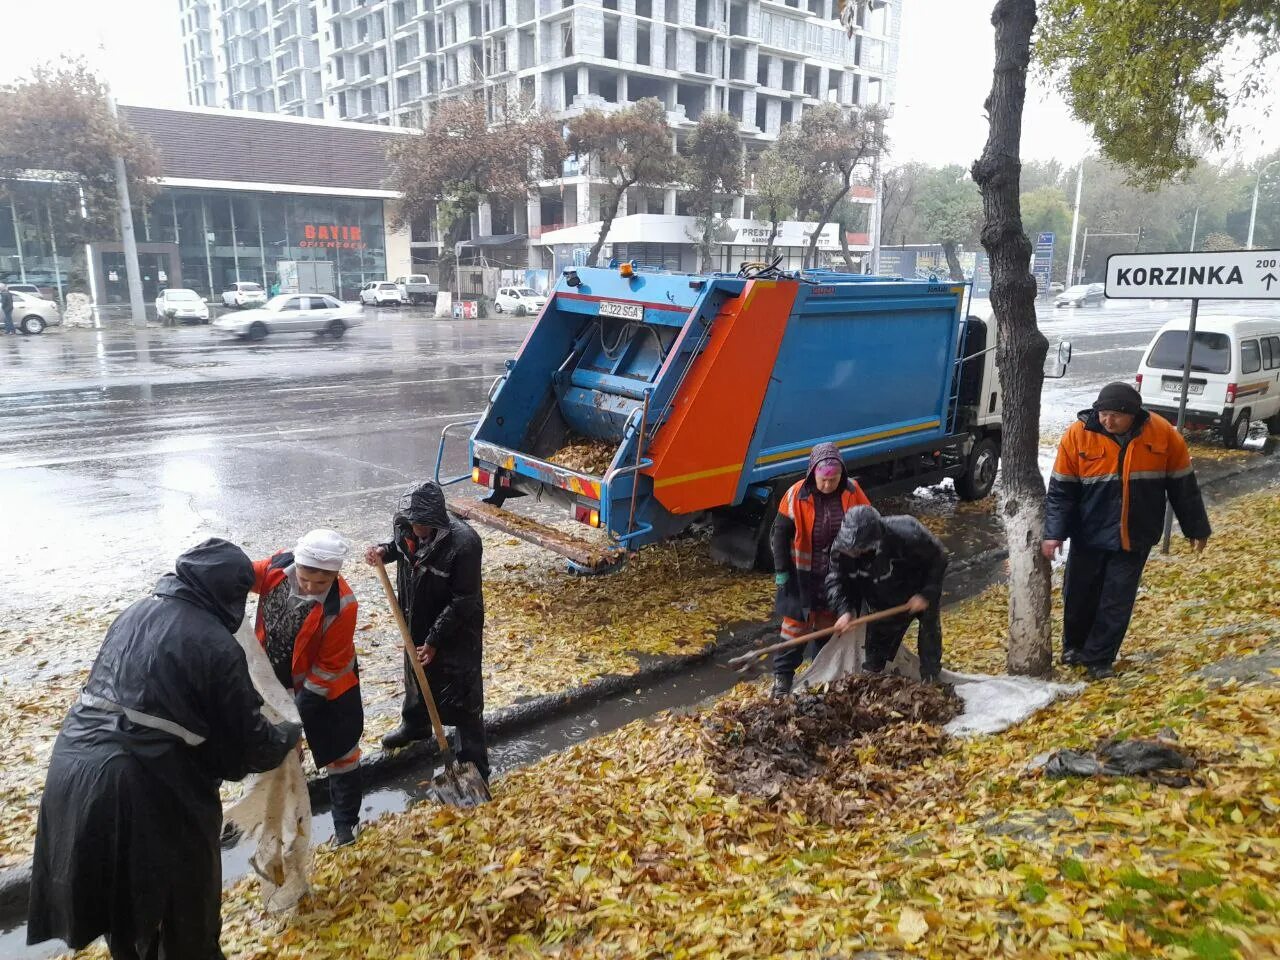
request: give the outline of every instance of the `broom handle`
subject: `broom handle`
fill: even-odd
[[[431,693],[426,676],[401,608],[396,599],[392,585],[383,562],[380,560],[375,566],[401,635],[405,650],[429,713],[434,734],[442,754],[449,765],[454,762],[452,753],[440,719],[435,701]]]
[[[774,652],[808,643],[812,640],[822,639],[835,633],[835,627],[831,626],[787,641],[781,642],[740,655],[726,662],[730,665],[735,665],[763,657]],[[896,616],[909,611],[909,604],[902,604],[897,606],[865,615],[851,621],[845,629]]]

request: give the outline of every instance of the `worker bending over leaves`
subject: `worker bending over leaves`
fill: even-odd
[[[292,551],[281,551],[254,564],[254,591],[260,596],[254,630],[281,685],[293,692],[316,768],[327,771],[336,846],[354,842],[362,798],[359,743],[363,730],[363,712],[354,639],[358,602],[339,571],[350,550],[349,544],[334,530],[316,529],[303,536]]]
[[[918,648],[921,680],[937,681],[941,668],[942,642],[940,607],[943,579],[948,560],[943,546],[918,520],[907,515],[882,517],[872,506],[855,506],[846,513],[831,551],[830,569],[826,582],[831,609],[837,614],[836,629],[841,633],[861,611],[875,612],[906,604],[909,608],[907,613],[867,624],[864,665],[869,672],[882,672],[894,659],[912,619],[919,622]]]
[[[837,446],[825,442],[812,448],[807,475],[790,487],[781,499],[771,535],[776,587],[775,611],[782,617],[781,638],[785,642],[834,625],[836,616],[829,607],[825,582],[829,567],[830,550],[847,510],[870,502],[854,479],[849,477]],[[773,698],[789,696],[804,652],[802,646],[776,652],[773,662]],[[828,642],[824,639],[814,643],[816,653]]]
[[[77,703],[70,710],[54,746],[39,815],[31,882],[28,943],[60,938],[76,951],[103,935],[114,960],[221,960],[221,782],[277,768],[302,735],[299,724],[271,724],[261,713],[263,702],[252,683],[244,652],[235,638],[255,576],[252,562],[237,545],[213,538],[185,552],[148,597],[131,605],[111,624]]]
[[[398,600],[443,722],[456,728],[459,739],[458,759],[473,763],[487,782],[489,770],[483,715],[482,644],[484,620],[481,573],[482,541],[468,523],[449,514],[441,486],[426,480],[410,488],[402,495],[394,518],[392,541],[367,548],[366,563],[397,562],[396,580]],[[429,714],[406,654],[405,663],[405,693],[401,727],[383,737],[383,747],[391,751],[432,736]]]

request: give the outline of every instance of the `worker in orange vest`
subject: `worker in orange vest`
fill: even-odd
[[[259,596],[255,631],[281,684],[293,691],[315,766],[327,770],[336,846],[353,843],[362,801],[359,741],[363,731],[363,713],[354,640],[357,611],[356,598],[339,571],[351,547],[337,532],[321,528],[305,534],[291,551],[281,551],[267,559],[254,562],[254,590]]]
[[[830,549],[846,512],[853,507],[870,503],[856,481],[849,476],[838,448],[833,443],[821,443],[811,450],[807,475],[791,486],[783,497],[772,529],[771,544],[775,567],[776,611],[782,618],[781,637],[785,641],[832,626],[837,618],[830,610],[825,588]],[[780,698],[790,694],[795,672],[803,658],[803,647],[793,647],[775,654],[773,665],[774,678],[773,697]],[[815,642],[815,653],[828,641]]]

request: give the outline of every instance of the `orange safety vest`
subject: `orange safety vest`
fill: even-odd
[[[357,601],[345,579],[339,574],[333,587],[321,602],[315,605],[303,622],[294,641],[291,672],[294,692],[306,689],[332,701],[359,684],[353,634],[357,618]],[[288,570],[294,563],[292,552],[280,551],[268,559],[253,563],[255,578],[253,591],[261,597],[276,589],[287,589]],[[265,650],[267,633],[260,603],[255,625],[255,634]]]
[[[779,504],[779,512],[793,521],[795,530],[790,548],[795,569],[807,573],[812,570],[812,536],[816,513],[813,497],[801,495],[807,478],[794,483],[787,491]],[[841,492],[842,510],[845,514],[856,505],[872,505],[856,481],[850,478]]]

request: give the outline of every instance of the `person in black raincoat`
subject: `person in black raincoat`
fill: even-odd
[[[301,738],[300,724],[272,725],[261,713],[262,701],[251,682],[245,656],[235,637],[254,578],[252,563],[238,546],[213,538],[185,552],[148,597],[129,606],[110,627],[78,702],[70,710],[54,746],[39,814],[30,894],[28,943],[60,938],[77,950],[103,935],[115,960],[219,960],[222,812],[219,783],[276,768]]]
[[[393,539],[366,549],[366,562],[397,562],[397,596],[443,722],[456,728],[459,739],[458,759],[473,763],[486,781],[490,775],[483,717],[482,642],[484,619],[481,570],[482,542],[470,525],[448,513],[440,485],[426,480],[409,488],[401,498],[393,522]],[[429,715],[406,654],[404,668],[405,690],[401,727],[382,738],[384,749],[397,749],[432,736]]]
[[[919,620],[918,650],[922,680],[937,681],[941,667],[942,643],[940,604],[947,559],[944,547],[918,520],[909,516],[882,516],[871,506],[856,506],[847,512],[832,547],[830,569],[826,581],[831,609],[839,615],[835,626],[842,631],[864,606],[869,613],[908,603],[910,612],[866,625],[865,665],[868,672],[880,672],[893,660],[912,620]]]

